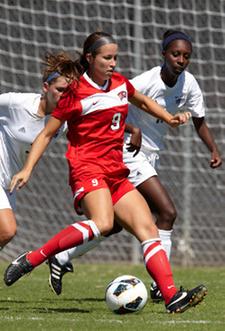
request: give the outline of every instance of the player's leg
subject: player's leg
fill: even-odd
[[[78,246],[59,253],[55,255],[56,258],[60,265],[64,265],[70,262],[72,259],[77,258],[85,254],[91,250],[97,247],[103,241],[110,236],[119,232],[123,229],[122,228],[118,223],[114,221],[113,229],[107,234],[104,236],[100,236],[96,238],[91,241]]]
[[[100,242],[106,238],[102,235],[94,238],[90,241],[85,241],[80,245],[76,245],[71,248],[58,253],[58,254],[52,256],[48,259],[47,263],[49,267],[50,274],[49,275],[49,285],[52,290],[55,294],[60,295],[62,291],[62,279],[65,274],[73,272],[73,266],[70,261],[73,259],[83,255],[100,244]],[[95,215],[94,212],[95,209],[98,204],[94,204],[92,207],[92,194],[87,197],[90,201],[90,206],[88,203],[88,209],[84,203],[82,208],[85,213],[89,218],[94,220],[99,219],[99,215]],[[107,219],[107,215],[100,215]]]
[[[145,246],[144,243],[149,241],[152,245],[152,250],[158,253],[157,259],[152,260],[152,261],[156,260],[154,266],[154,263],[147,263],[146,266],[148,271],[152,277],[160,282],[160,286],[164,293],[164,298],[166,302],[175,294],[177,290],[174,285],[171,269],[167,258],[159,237],[158,230],[155,224],[151,213],[145,200],[137,190],[133,190],[121,198],[114,206],[115,213],[116,217],[122,226],[131,233],[133,233],[140,242]],[[148,254],[152,254],[150,249]],[[169,286],[169,292],[167,289]]]
[[[146,155],[142,150],[134,158],[132,153],[128,152],[124,148],[124,161],[130,170],[129,179],[144,197],[148,204],[152,212],[156,218],[156,224],[159,230],[159,234],[162,242],[162,244],[166,251],[168,257],[170,256],[171,244],[171,239],[170,239],[172,231],[171,232],[176,216],[176,210],[174,205],[165,188],[161,183],[156,172],[155,168],[158,157],[157,153],[153,153]]]
[[[9,193],[0,186],[0,249],[2,249],[6,244],[12,240],[16,233],[16,229],[17,229],[15,216],[13,208],[15,205],[15,193],[9,195]]]
[[[98,246],[102,240],[111,235],[119,232],[123,229],[115,220],[114,225],[112,230],[108,235],[83,244],[60,253],[50,259],[49,263],[50,273],[49,281],[51,287],[56,294],[60,294],[62,289],[62,279],[63,275],[67,272],[67,265],[69,273],[71,270],[71,265],[70,261],[73,259],[83,255],[94,248]],[[149,162],[147,158],[144,153],[140,151],[139,154],[133,157],[133,153],[127,151],[124,145],[124,161],[128,167],[130,171],[129,178],[130,182],[135,186],[141,186],[143,182],[147,181],[151,176],[157,175],[155,169]]]
[[[93,239],[92,242],[85,242],[79,247],[74,247],[71,249],[66,251],[59,255],[59,254],[55,257],[50,258],[48,262],[50,270],[49,282],[50,286],[54,292],[58,295],[62,292],[62,278],[65,273],[72,270],[72,266],[70,262],[71,258],[76,257],[85,253],[89,250],[97,246],[104,238],[106,236],[113,232],[117,232],[121,230],[121,227],[118,225],[112,229],[112,226],[110,231],[104,233],[96,238]],[[122,196],[127,192],[134,189],[133,185],[128,181],[122,177],[122,178],[118,180],[117,177],[115,179],[112,175],[112,178],[108,178],[108,184],[110,181],[110,188],[112,196],[110,197],[110,201],[114,203],[114,199],[118,199]],[[100,205],[102,206],[101,202],[98,204],[94,203],[93,208]],[[90,215],[86,209],[86,216]]]
[[[115,221],[113,228],[108,234],[104,236],[100,236],[92,240],[59,253],[54,256],[52,256],[48,259],[47,263],[49,267],[50,274],[49,275],[49,283],[50,287],[55,294],[60,295],[62,291],[62,279],[65,274],[73,272],[74,268],[71,262],[72,260],[81,256],[100,245],[100,243],[106,239],[113,234],[120,232],[123,228]]]
[[[58,233],[41,247],[34,251],[24,254],[18,258],[8,267],[5,273],[5,277],[4,279],[7,286],[11,285],[18,279],[26,273],[31,271],[35,267],[59,252],[81,244],[87,241],[87,242],[101,235],[107,234],[112,229],[114,214],[111,196],[110,192],[108,188],[101,188],[88,193],[82,197],[81,204],[82,209],[89,220],[87,221],[82,221],[74,223]]]
[[[201,285],[190,291],[183,291],[185,290],[178,291],[175,286],[169,261],[160,241],[157,228],[154,223],[154,221],[149,208],[145,200],[137,190],[133,190],[122,197],[114,206],[116,216],[122,226],[135,235],[142,245],[144,258],[147,271],[157,283],[163,296],[165,303],[168,312],[181,312],[200,302],[206,294],[206,290],[205,286]]]
[[[137,186],[138,191],[142,194],[154,214],[156,218],[156,224],[159,229],[166,231],[171,231],[175,220],[177,215],[176,209],[173,202],[168,193],[166,189],[162,184],[158,176],[152,176]]]
[[[173,225],[176,218],[176,210],[174,205],[168,193],[165,188],[161,183],[158,176],[152,176],[140,184],[139,184],[137,188],[144,197],[153,213],[156,218],[156,224],[158,228],[159,232],[159,236],[161,240],[163,246],[166,252],[168,259],[170,259],[172,243],[171,237],[173,229]],[[159,302],[162,300],[162,296],[155,282],[151,284],[150,294],[153,302]]]
[[[124,150],[124,161],[130,170],[129,179],[133,184],[142,194],[148,203],[149,207],[153,209],[157,219],[156,223],[159,228],[159,236],[163,246],[166,251],[168,258],[170,257],[171,246],[172,244],[171,240],[172,226],[176,216],[176,210],[168,194],[158,178],[155,168],[150,164],[148,159],[144,153],[140,151],[137,156],[133,157],[133,153],[130,153]],[[99,245],[101,241],[106,238],[101,236],[101,240],[97,239],[79,246],[57,254],[56,258],[51,258],[49,262],[50,272],[49,282],[51,287],[56,294],[60,294],[62,289],[62,277],[67,271],[67,265],[70,272],[71,268],[71,260],[80,256]],[[150,293],[153,301],[158,302],[162,300],[162,295],[155,282],[152,282]],[[107,235],[110,235],[118,232],[122,229],[117,222],[114,222],[114,229]]]
[[[173,203],[168,194],[166,190],[161,183],[156,172],[155,168],[158,157],[157,153],[153,153],[146,155],[142,150],[138,155],[134,157],[131,153],[124,151],[124,160],[129,168],[130,172],[129,178],[134,185],[139,191],[143,195],[147,202],[156,219],[156,224],[159,230],[159,236],[161,240],[162,245],[166,251],[168,258],[170,258],[170,255],[172,243],[171,239],[173,223],[176,217],[176,211]],[[154,302],[158,302],[162,301],[162,295],[155,282],[152,282],[150,291],[151,297]]]

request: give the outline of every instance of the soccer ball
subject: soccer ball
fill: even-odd
[[[114,280],[109,283],[106,289],[105,297],[106,303],[110,310],[117,314],[121,314],[132,313],[140,311],[144,307],[147,302],[148,297],[148,293],[146,288],[144,284],[141,280],[134,276],[128,275],[124,275],[114,279]]]

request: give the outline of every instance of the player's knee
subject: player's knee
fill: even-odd
[[[161,213],[157,219],[157,226],[162,229],[170,229],[172,228],[174,223],[177,216],[177,212],[175,208],[176,207],[171,206],[169,207]]]
[[[123,229],[121,225],[120,225],[116,222],[115,221],[112,229],[107,235],[104,236],[108,236],[107,237],[112,235],[115,234],[116,234],[122,231],[122,229]]]
[[[174,207],[170,207],[167,211],[165,217],[165,219],[166,223],[171,225],[172,226],[177,216],[177,212],[175,208]]]
[[[113,221],[109,220],[103,220],[105,221],[98,220],[98,222],[96,222],[99,230],[101,234],[101,235],[106,236],[112,231],[113,227]]]
[[[158,230],[157,226],[153,223],[145,222],[140,222],[139,226],[133,227],[132,231],[135,235],[137,239],[141,242],[145,241],[151,238],[158,238],[159,236]]]

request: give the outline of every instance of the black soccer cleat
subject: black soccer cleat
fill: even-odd
[[[29,252],[26,252],[16,258],[8,267],[5,272],[4,277],[4,281],[7,286],[11,286],[14,283],[24,275],[32,271],[34,267],[31,264],[26,258],[26,257]]]
[[[153,303],[158,303],[163,301],[163,298],[161,293],[158,287],[155,283],[151,283],[150,292],[150,296]]]
[[[181,313],[190,308],[195,306],[201,302],[206,294],[207,294],[207,289],[204,285],[200,285],[194,288],[195,289],[185,291],[181,286],[180,290],[173,297],[170,302],[166,305],[166,309],[168,313]]]
[[[60,295],[62,291],[62,278],[65,274],[69,272],[73,272],[73,265],[69,262],[63,265],[60,264],[55,256],[53,256],[49,258],[47,263],[49,266],[50,271],[49,280],[49,285],[54,293],[58,295]]]

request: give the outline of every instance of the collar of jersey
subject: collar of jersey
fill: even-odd
[[[83,75],[83,76],[85,79],[86,80],[87,80],[89,84],[96,88],[101,90],[105,90],[107,89],[109,84],[109,80],[107,80],[103,86],[99,85],[92,80],[88,75],[86,71]]]

